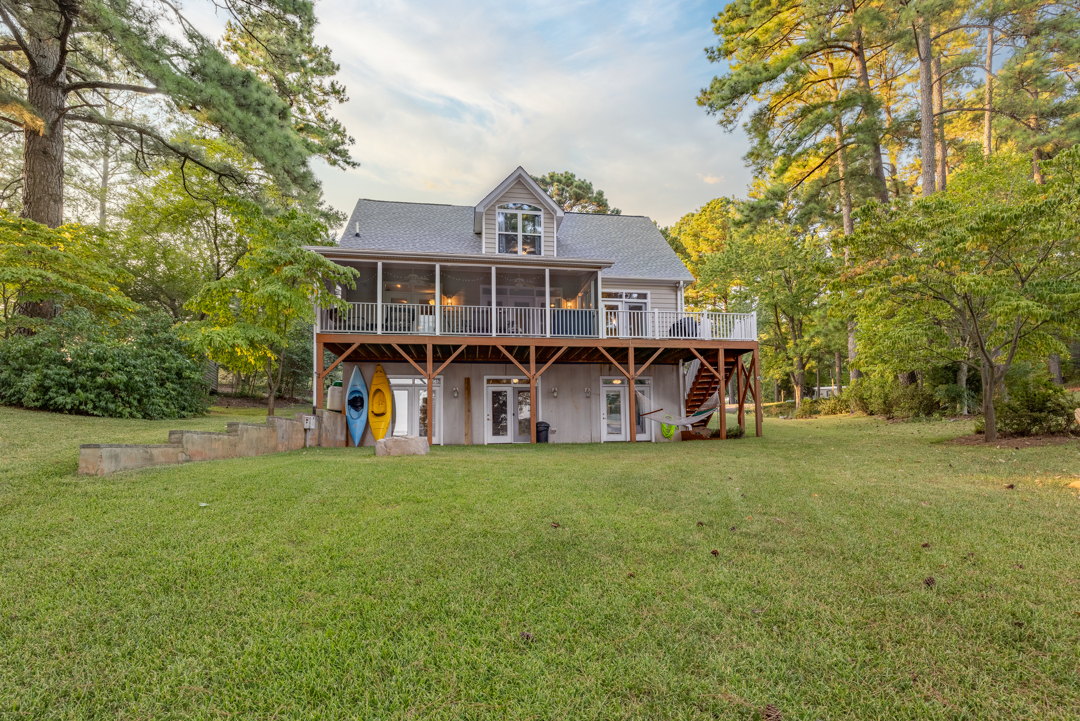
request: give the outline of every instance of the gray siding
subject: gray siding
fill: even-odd
[[[550,423],[553,431],[549,438],[551,443],[580,443],[601,442],[601,377],[621,377],[618,370],[608,364],[555,364],[543,374],[540,384],[539,419]],[[443,445],[459,445],[464,443],[464,410],[466,402],[471,402],[472,440],[473,445],[483,445],[485,441],[485,376],[522,376],[513,364],[489,364],[451,363],[442,374],[443,392],[442,405]],[[651,379],[653,401],[669,411],[682,415],[678,366],[654,364],[649,367],[643,376]],[[416,369],[407,363],[384,363],[382,368],[390,376],[417,376]],[[361,371],[368,383],[374,374],[375,363],[362,363]],[[652,437],[654,442],[670,442],[660,434],[659,424],[653,424]],[[351,377],[353,363],[343,363],[343,378]],[[471,400],[464,397],[464,380],[470,378]],[[362,445],[373,446],[375,442],[366,430]],[[558,398],[552,397],[551,388],[558,388]],[[455,387],[459,389],[459,397],[454,399],[452,391]],[[585,398],[585,388],[591,389],[591,397]],[[680,440],[677,432],[672,440]]]
[[[511,202],[526,203],[539,207],[543,207],[536,195],[531,192],[520,180],[515,183],[485,211],[483,236],[484,253],[497,253],[497,206],[502,204]],[[543,211],[543,255],[550,257],[555,256],[555,217],[546,207]]]
[[[649,292],[650,303],[649,310],[670,311],[679,311],[684,310],[678,306],[678,285],[635,279],[629,280],[609,279],[602,276],[602,292],[622,291]]]

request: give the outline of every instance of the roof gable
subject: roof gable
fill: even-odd
[[[482,232],[484,213],[490,206],[504,195],[515,183],[520,181],[536,198],[538,202],[554,214],[556,229],[561,226],[564,215],[564,211],[532,178],[520,165],[503,181],[474,207],[474,232],[478,234]]]

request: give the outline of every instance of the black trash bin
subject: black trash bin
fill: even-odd
[[[548,437],[550,425],[549,423],[541,421],[537,421],[536,426],[536,439],[537,443],[548,443]]]

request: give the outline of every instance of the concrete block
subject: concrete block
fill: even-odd
[[[214,460],[236,457],[237,453],[238,438],[236,434],[185,430],[170,430],[169,435],[169,443],[181,445],[191,461]]]
[[[117,444],[87,444],[80,446],[79,465],[79,475],[103,476],[118,472],[153,466],[186,463],[189,459],[181,444],[171,444],[153,445]]]
[[[302,422],[294,419],[274,416],[269,416],[267,420],[267,426],[275,430],[276,438],[276,452],[296,450],[304,448],[304,430]]]
[[[229,433],[237,435],[237,457],[246,457],[262,455],[277,452],[277,433],[276,428],[272,428],[267,425],[250,424],[246,423],[230,422],[226,425]]]
[[[327,447],[346,447],[346,420],[344,414],[320,409],[315,412],[319,422],[318,446]]]
[[[403,437],[394,437],[381,439],[376,442],[376,456],[427,455],[430,449],[426,438],[415,436],[405,436]]]

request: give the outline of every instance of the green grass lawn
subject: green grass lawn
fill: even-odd
[[[1080,498],[1065,486],[1080,472],[1079,444],[1022,449],[949,446],[942,441],[971,430],[966,423],[887,424],[873,419],[766,420],[764,438],[672,444],[437,448],[427,457],[375,458],[370,450],[326,449],[155,469],[95,480],[75,476],[79,442],[164,442],[168,428],[222,429],[230,414],[177,422],[104,420],[0,409],[0,718],[375,718],[756,719],[774,704],[786,719],[1063,719],[1080,717]]]

